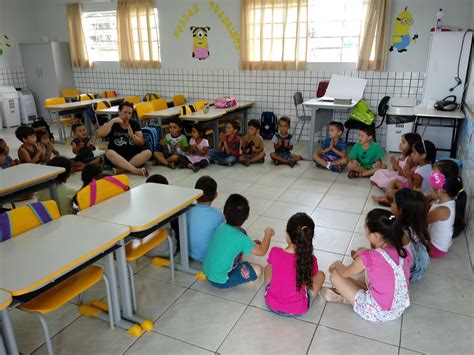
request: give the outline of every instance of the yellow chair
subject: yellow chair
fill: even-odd
[[[124,102],[129,102],[135,104],[140,103],[141,101],[140,97],[138,96],[129,96],[124,99]]]
[[[152,264],[158,266],[170,266],[171,278],[174,279],[173,232],[171,228],[169,232],[165,228],[160,228],[144,238],[140,239],[135,239],[125,246],[130,284],[132,292],[132,302],[135,311],[137,308],[136,293],[135,288],[133,270],[130,263],[142,257],[158,245],[168,240],[170,253],[169,260],[157,257],[152,258]],[[96,181],[85,187],[78,192],[76,196],[80,211],[89,207],[106,200],[125,191],[129,188],[129,181],[127,175],[117,175],[112,177],[108,177]]]
[[[96,112],[99,110],[103,110],[111,107],[112,106],[109,100],[103,100],[101,101],[93,102],[88,108],[86,112],[87,115],[89,119],[94,125],[94,126],[98,127],[99,123],[98,119],[97,114]]]
[[[160,98],[160,94],[156,92],[154,93],[149,93],[145,94],[144,99],[143,97],[143,101],[152,101]]]
[[[95,95],[90,93],[91,94],[83,94],[79,95],[79,101],[95,100],[93,99],[95,99]]]
[[[62,90],[61,96],[65,97],[66,96],[70,97],[75,96],[79,96],[80,94],[80,90],[72,88],[73,89],[66,89]]]
[[[167,101],[166,99],[155,99],[151,101],[153,105],[154,111],[156,111],[163,110],[168,108]]]
[[[40,322],[48,351],[52,355],[52,346],[47,323],[43,315],[51,312],[61,307],[99,282],[103,278],[106,285],[108,304],[111,304],[111,293],[110,284],[107,275],[103,271],[101,267],[95,265],[91,265],[84,268],[70,277],[60,282],[56,285],[29,301],[18,306],[18,308],[35,316]],[[1,218],[4,222],[6,216],[9,223],[10,237],[13,238],[18,236],[27,231],[35,228],[42,224],[47,223],[60,217],[60,213],[57,205],[55,201],[49,201],[33,203],[15,209],[5,213]],[[109,318],[111,329],[114,325],[113,316],[111,313]],[[100,310],[95,310],[96,314]]]
[[[105,98],[116,97],[118,96],[118,92],[115,90],[105,90],[100,93],[100,98]]]
[[[186,99],[185,99],[184,95],[178,94],[180,95],[177,95],[173,96],[172,101],[174,106],[180,106],[185,104],[186,103]]]
[[[61,132],[60,136],[64,137],[65,141],[67,136],[66,133],[66,127],[72,126],[75,123],[80,121],[80,119],[75,117],[58,117],[58,128]],[[67,103],[66,102],[65,98],[61,97],[53,97],[55,98],[50,98],[45,100],[44,102],[44,106],[48,106]],[[51,115],[51,113],[49,113],[50,115],[51,121],[55,122],[55,121]],[[72,137],[72,131],[69,136]]]
[[[146,118],[145,119],[145,115],[151,112],[155,111],[154,106],[152,102],[142,102],[135,105],[135,109],[137,114],[138,120],[141,122],[147,123],[151,120]]]

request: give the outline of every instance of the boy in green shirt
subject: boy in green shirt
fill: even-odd
[[[375,133],[374,129],[369,126],[359,129],[359,142],[354,145],[348,156],[349,160],[347,166],[349,170],[348,178],[363,177],[369,177],[373,175],[376,170],[386,168],[386,165],[381,162],[384,155],[383,151],[373,140]]]
[[[183,121],[177,117],[169,120],[169,127],[170,133],[166,134],[161,143],[163,147],[163,151],[158,151],[153,153],[153,157],[155,161],[162,165],[166,166],[172,169],[175,169],[177,163],[178,163],[180,155],[184,155],[187,151],[189,147],[188,141],[186,137],[182,132],[183,128]]]
[[[241,284],[246,284],[250,285],[262,275],[263,269],[261,265],[242,261],[242,255],[251,253],[257,256],[264,256],[267,252],[269,248],[271,239],[275,233],[273,229],[269,227],[265,229],[263,241],[256,240],[252,241],[241,227],[249,215],[249,204],[246,198],[238,194],[232,194],[228,198],[224,207],[224,215],[227,222],[218,226],[213,235],[205,258],[203,262],[203,270],[208,280],[214,287],[223,289],[237,286]]]

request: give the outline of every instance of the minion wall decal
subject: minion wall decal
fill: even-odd
[[[208,59],[210,54],[209,50],[208,41],[208,32],[210,29],[210,27],[201,27],[191,26],[190,29],[192,31],[193,39],[192,57],[199,60],[204,60]]]
[[[410,37],[410,27],[414,22],[412,13],[407,10],[405,6],[404,10],[399,13],[396,19],[393,31],[392,38],[392,44],[388,51],[394,51],[394,47],[399,53],[406,52],[409,45],[411,41],[416,41],[418,34],[416,34],[412,37]]]

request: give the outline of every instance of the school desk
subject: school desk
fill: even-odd
[[[214,131],[213,138],[213,148],[217,147],[218,143],[218,131],[219,133],[218,125],[218,121],[227,114],[227,109],[218,109],[214,107],[210,107],[208,112],[206,114],[201,110],[185,115],[179,116],[182,120],[195,123],[212,123],[213,131]]]
[[[7,354],[7,348],[8,350],[8,354],[19,354],[12,326],[10,318],[8,312],[8,306],[12,303],[12,299],[11,294],[4,290],[0,289],[0,308],[1,316],[2,332],[2,336],[0,336],[0,354]],[[4,346],[6,341],[6,347]]]
[[[461,110],[449,111],[440,111],[433,108],[419,107],[414,107],[414,113],[415,117],[414,132],[417,132],[419,126],[428,127],[443,127],[452,129],[451,136],[451,146],[449,149],[436,147],[436,151],[441,151],[450,152],[450,158],[456,158],[458,137],[459,135],[459,126],[461,121],[465,119],[465,115]]]
[[[168,222],[178,215],[181,263],[176,265],[177,269],[190,273],[196,273],[200,270],[190,269],[189,264],[187,226],[186,212],[188,208],[192,207],[192,203],[202,196],[202,191],[190,188],[151,183],[145,183],[91,207],[83,210],[78,213],[82,217],[124,225],[130,228],[131,233],[127,240],[148,235],[145,231],[151,231]],[[124,248],[120,248],[116,253],[117,258],[123,317],[128,320],[141,324],[145,321],[133,314],[130,285],[128,280],[127,263]]]
[[[92,129],[88,117],[86,117],[85,113],[88,107],[92,104],[96,102],[107,100],[112,104],[116,104],[122,102],[125,97],[121,96],[119,97],[99,98],[99,99],[79,101],[62,103],[63,104],[49,105],[44,107],[52,115],[50,116],[56,115],[57,121],[59,121],[60,116],[77,113],[82,114],[85,124],[88,129],[89,133],[92,133]],[[64,142],[66,137],[63,137],[61,129],[58,129],[59,133],[59,140],[62,144]]]
[[[55,178],[66,170],[63,168],[37,164],[26,163],[0,170],[0,206],[5,203],[10,202],[16,199],[44,189],[49,188],[51,198],[57,202],[58,201]]]
[[[248,109],[250,109],[255,103],[255,101],[245,101],[241,102],[238,102],[237,106],[232,107],[228,108],[225,109],[227,113],[228,114],[232,114],[241,111],[243,111],[243,122],[241,122],[242,127],[241,130],[243,135],[247,134],[248,114]]]
[[[115,105],[108,108],[96,110],[96,114],[102,115],[106,115],[107,116],[107,120],[111,120],[114,116],[118,116],[119,109],[119,105]],[[171,99],[167,99],[165,97],[165,100],[167,100],[168,106],[171,102],[172,105],[172,101]]]
[[[311,116],[309,136],[309,141],[307,153],[304,159],[312,160],[314,149],[314,135],[316,131],[319,131],[331,121],[331,117],[318,117],[316,112],[320,109],[341,110],[351,109],[358,103],[353,99],[351,104],[336,104],[332,101],[321,100],[321,98],[314,98],[303,102],[303,105],[311,109]]]
[[[162,124],[162,120],[165,119],[169,119],[174,117],[178,117],[180,113],[180,108],[185,105],[182,105],[178,106],[170,107],[169,108],[162,110],[150,112],[146,114],[145,114],[144,118],[146,119],[153,120],[157,119],[157,123],[160,127]],[[191,101],[186,103],[185,106],[186,105],[193,105],[197,102],[202,101],[209,101],[207,100],[194,100],[196,101]]]

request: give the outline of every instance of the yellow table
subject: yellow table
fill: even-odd
[[[190,188],[150,183],[145,183],[89,208],[79,212],[79,216],[123,225],[129,227],[131,231],[131,238],[138,233],[149,230],[167,222],[170,217],[178,215],[181,259],[181,265],[177,265],[177,269],[194,274],[199,270],[190,269],[189,265],[186,211],[196,199],[202,196],[202,191]],[[130,285],[128,281],[127,265],[125,251],[121,247],[116,254],[117,258],[123,316],[124,318],[141,324],[144,320],[133,314]]]
[[[66,170],[63,168],[44,165],[26,163],[5,169],[0,170],[0,206],[4,203],[10,202],[18,198],[49,187],[51,198],[58,202],[55,178]]]

